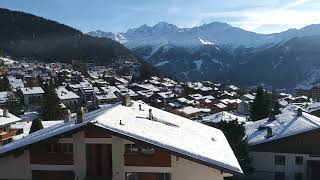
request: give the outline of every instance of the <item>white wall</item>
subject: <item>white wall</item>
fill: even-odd
[[[112,160],[113,176],[113,180],[125,180],[124,163],[124,159],[125,147],[124,142],[125,144],[125,140],[122,139],[115,136],[112,136]]]
[[[24,153],[17,157],[15,157],[12,155],[1,158],[0,159],[0,179],[31,179],[31,171],[29,161],[30,163],[30,155],[28,150],[27,149]]]
[[[77,176],[79,180],[84,179],[86,176],[86,144],[84,143],[85,139],[84,132],[80,132],[73,134],[73,148],[74,162],[75,172],[76,178]]]
[[[285,178],[288,179],[294,179],[295,173],[303,173],[303,179],[306,179],[307,171],[307,161],[310,160],[320,160],[320,158],[309,157],[309,155],[307,154],[294,154],[284,153],[264,152],[251,152],[250,155],[252,158],[252,165],[255,169],[255,173],[249,176],[251,177],[258,180],[273,180],[274,178],[274,172],[285,172]],[[285,165],[275,165],[275,156],[278,155],[285,156]],[[303,164],[301,165],[296,165],[295,160],[296,155],[297,156],[303,157]]]
[[[171,174],[172,180],[223,180],[223,175],[220,170],[215,169],[187,160],[182,158],[178,158],[178,161],[176,157],[177,156],[171,156],[171,161],[172,169],[171,167],[172,176]]]

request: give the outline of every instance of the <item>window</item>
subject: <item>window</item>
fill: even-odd
[[[58,151],[58,144],[54,143],[48,143],[46,146],[46,151],[49,153],[57,153]]]
[[[275,172],[274,175],[275,175],[274,179],[277,180],[285,180],[285,173],[283,172]]]
[[[73,145],[69,143],[64,143],[62,144],[61,145],[61,151],[64,153],[73,153]]]
[[[275,158],[275,164],[278,165],[285,165],[285,156],[276,155]]]
[[[73,153],[73,144],[69,143],[50,143],[46,144],[46,152],[51,153],[65,153],[70,154],[68,153]]]
[[[155,153],[155,149],[151,147],[144,145],[130,144],[126,144],[125,147],[125,152],[131,154],[136,154],[149,155],[153,155]]]
[[[137,144],[126,144],[125,147],[125,152],[128,153],[138,153],[139,149],[136,145]]]
[[[169,173],[126,173],[126,180],[137,180],[144,179],[149,176],[150,176],[154,177],[151,179],[162,180],[171,180],[171,174]]]
[[[170,180],[171,178],[171,174],[169,173],[161,173],[157,176],[157,180]]]
[[[295,164],[298,165],[303,165],[303,157],[299,156],[298,156],[296,157],[295,158]]]
[[[295,180],[302,180],[303,178],[303,173],[295,173]]]

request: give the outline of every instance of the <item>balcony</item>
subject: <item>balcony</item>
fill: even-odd
[[[16,135],[18,130],[15,129],[13,130],[2,132],[0,132],[0,141],[3,141],[11,138]]]

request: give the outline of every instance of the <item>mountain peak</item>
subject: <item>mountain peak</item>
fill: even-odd
[[[152,28],[154,32],[161,32],[159,33],[163,32],[161,33],[167,32],[171,32],[179,30],[179,29],[176,25],[170,24],[166,22],[160,22],[156,24],[152,27]]]

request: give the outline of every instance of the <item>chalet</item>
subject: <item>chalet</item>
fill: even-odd
[[[42,104],[44,92],[42,88],[40,87],[23,87],[25,88],[20,88],[21,93],[23,97],[23,99],[24,105],[28,106],[29,105],[40,105]]]
[[[76,94],[73,92],[66,89],[65,87],[61,86],[56,89],[56,93],[61,103],[63,103],[66,107],[70,108],[74,108],[78,106],[80,102],[80,97]]]
[[[236,158],[223,133],[219,130],[149,106],[143,103],[132,101],[126,96],[122,104],[116,104],[85,114],[83,110],[79,111],[78,118],[74,120],[67,119],[65,123],[59,124],[40,130],[14,142],[0,148],[0,179],[76,179],[80,180],[89,179],[138,180],[193,180],[197,179],[206,180],[223,180],[224,176],[241,175],[242,171]]]
[[[21,121],[23,120],[18,117],[14,116],[13,114],[9,113],[8,109],[7,109],[3,108],[5,109],[0,109],[0,146],[4,145],[12,141],[12,138],[16,135],[20,133],[21,133],[18,129],[14,129],[9,126],[13,124]]]
[[[320,118],[317,117],[304,112],[301,108],[297,110],[295,106],[291,106],[283,110],[281,114],[254,122],[250,122],[246,124],[247,141],[250,146],[251,151],[250,154],[253,160],[252,165],[255,169],[255,172],[250,176],[254,179],[269,180],[282,180],[286,179],[291,180],[316,180],[320,179],[320,160],[319,156],[320,152],[320,145],[319,141],[320,133]]]
[[[116,102],[117,102],[118,98],[115,93],[118,89],[115,90],[115,89],[104,87],[101,88],[100,87],[98,91],[94,91],[94,103],[95,105],[108,104],[112,104]]]
[[[210,109],[200,108],[196,108],[191,106],[187,106],[176,110],[175,113],[182,116],[187,118],[192,119],[198,118],[201,114],[206,113],[204,114],[209,113],[210,113]]]

